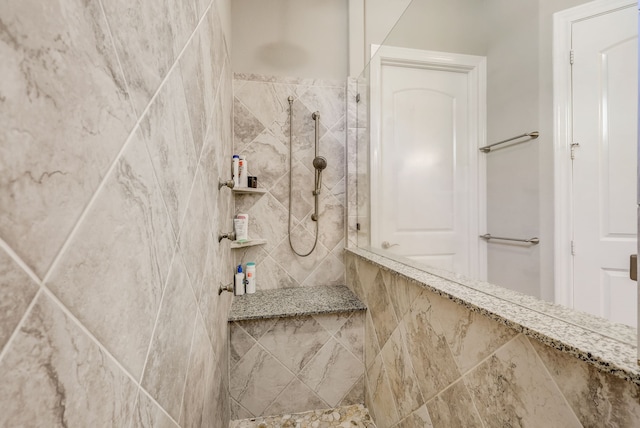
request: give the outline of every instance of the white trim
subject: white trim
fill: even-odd
[[[586,4],[555,13],[553,17],[553,66],[554,132],[554,265],[554,291],[555,303],[573,308],[573,258],[571,254],[570,243],[573,237],[572,218],[572,203],[571,182],[572,178],[571,145],[573,135],[571,125],[572,106],[571,101],[571,67],[569,61],[569,55],[571,47],[571,31],[573,23],[604,13],[631,6],[636,6],[638,2],[627,0],[597,0]]]
[[[370,222],[371,242],[379,242],[380,238],[377,229],[372,226],[376,223],[378,214],[373,205],[373,192],[383,188],[379,185],[380,177],[373,171],[380,171],[381,165],[380,152],[381,130],[379,118],[381,114],[381,69],[383,65],[409,65],[415,67],[435,70],[452,71],[466,74],[469,87],[469,112],[477,112],[469,120],[469,147],[470,173],[469,188],[476,197],[469,201],[470,217],[469,231],[471,238],[476,237],[477,246],[470,248],[470,269],[478,279],[486,280],[487,272],[487,263],[486,242],[478,237],[486,228],[486,156],[480,156],[478,148],[486,144],[486,57],[388,46],[371,45],[372,58],[370,64],[370,202]],[[478,214],[473,218],[473,212]]]

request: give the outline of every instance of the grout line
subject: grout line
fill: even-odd
[[[13,250],[11,246],[5,242],[1,237],[0,239],[0,250],[4,250],[12,261],[28,275],[38,286],[42,286],[43,282],[38,276],[17,253]]]
[[[193,363],[192,358],[194,347],[195,340],[195,336],[199,312],[197,308],[197,300],[196,305],[195,318],[193,323],[192,336],[190,347],[189,351],[187,355],[187,366],[185,374],[185,378],[183,383],[181,400],[180,401],[180,409],[178,417],[178,426],[183,414],[184,402],[186,393],[186,389],[188,381],[192,363]]]
[[[43,291],[43,287],[39,287],[38,291],[36,293],[16,326],[8,339],[5,344],[2,350],[0,350],[0,364],[8,352],[19,333],[22,327],[31,313],[32,308],[34,307],[36,302],[39,298]]]
[[[548,376],[555,387],[562,397],[566,405],[570,410],[576,419],[576,421],[580,422],[580,419],[576,413],[576,412],[566,396],[563,392],[558,383],[556,379],[552,374],[550,370],[544,362],[535,348],[531,343],[531,339],[523,334],[523,337],[527,343],[527,346],[530,347],[533,352],[538,363],[542,365],[543,369]],[[542,344],[546,347],[547,345]]]
[[[139,394],[144,394],[147,398],[148,399],[158,407],[164,415],[168,417],[171,421],[175,423],[175,425],[179,427],[180,426],[178,422],[156,401],[144,388],[140,387],[139,390]]]
[[[132,415],[129,422],[128,427],[129,428],[133,428],[134,424],[134,419],[136,418],[136,414],[135,409],[139,409],[140,391],[141,387],[140,389],[139,385],[136,391],[136,395],[134,400],[132,409],[133,409]]]
[[[103,4],[103,0],[98,0],[99,6],[101,10],[104,20],[106,24],[108,33],[111,43],[119,68],[121,74],[124,82],[127,95],[129,99],[129,103],[134,113],[136,118],[139,117],[134,103],[131,94],[129,87],[128,81],[125,74],[115,41],[111,24],[108,18]]]
[[[88,329],[63,303],[57,296],[45,286],[43,286],[42,293],[52,300],[53,303],[82,331],[100,350],[102,352],[109,357],[112,361],[136,386],[141,386],[135,378],[121,363]]]
[[[174,262],[178,252],[176,250],[173,255],[172,260],[170,264],[164,284],[162,286],[162,293],[155,318],[154,324],[151,333],[147,350],[144,361],[142,370],[140,376],[139,384],[142,385],[142,381],[146,370],[153,343],[156,330],[158,325],[160,313],[164,302],[164,298],[168,287],[168,282],[170,277],[173,272],[174,266]]]

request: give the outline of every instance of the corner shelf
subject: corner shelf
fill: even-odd
[[[249,247],[266,244],[267,240],[265,239],[250,239],[250,240],[242,242],[234,241],[231,242],[230,247],[232,249],[237,249]]]
[[[233,188],[232,191],[235,194],[262,194],[266,193],[267,190],[264,188]]]

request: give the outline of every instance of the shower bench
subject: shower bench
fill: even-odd
[[[235,296],[229,316],[229,365],[232,420],[337,407],[364,402],[364,343],[365,305],[345,286],[287,288],[259,291],[251,295]]]

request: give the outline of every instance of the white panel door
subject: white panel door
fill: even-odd
[[[413,64],[390,63],[382,65],[380,75],[380,166],[377,189],[372,189],[374,194],[373,209],[377,210],[376,232],[372,236],[379,241],[371,244],[430,266],[473,276],[478,275],[478,237],[477,232],[478,208],[471,212],[471,200],[478,197],[477,190],[470,186],[470,180],[476,181],[477,165],[469,165],[477,160],[477,138],[470,141],[469,116],[478,112],[470,112],[468,74],[464,72],[417,67]]]
[[[574,273],[573,296],[575,308],[615,321],[635,326],[637,314],[637,284],[629,279],[629,255],[636,253],[637,241],[636,196],[637,120],[637,12],[633,6],[575,22],[572,27],[572,48],[575,56],[572,70],[573,92],[573,142],[579,144],[574,150],[573,173],[573,217]]]

